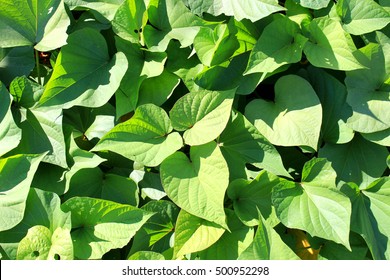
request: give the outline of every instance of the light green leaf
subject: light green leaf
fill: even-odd
[[[374,44],[370,44],[360,50],[362,55],[360,59],[368,69],[363,69],[347,72],[347,76],[345,82],[348,91],[347,102],[353,109],[353,115],[347,120],[347,125],[356,131],[364,133],[371,133],[381,131],[390,128],[390,82],[389,77],[390,73],[387,68],[388,61],[385,56],[386,54],[380,45]]]
[[[371,133],[361,133],[362,136],[367,140],[380,145],[385,146],[390,146],[390,128],[380,131]]]
[[[80,9],[89,10],[101,21],[112,21],[117,11],[124,0],[63,0],[72,10],[78,10]]]
[[[47,51],[55,49],[65,45],[67,36],[66,30],[71,22],[66,12],[63,1],[47,0],[40,1],[36,0],[1,0],[2,9],[0,11],[0,29],[3,36],[0,43],[0,47],[4,48],[8,47],[27,46],[35,45],[35,49],[42,51]]]
[[[67,45],[63,47],[56,61],[52,75],[39,102],[39,106],[43,107],[59,107],[67,109],[73,106],[98,107],[102,106],[108,101],[118,88],[121,80],[127,69],[127,60],[124,54],[119,52],[110,60],[105,39],[97,30],[87,28],[71,33],[68,39]]]
[[[249,0],[242,0],[238,1],[232,0],[186,0],[187,4],[190,8],[192,12],[196,14],[201,15],[206,12],[212,14],[216,16],[222,14],[224,14],[228,16],[232,16],[239,21],[245,19],[249,19],[253,22],[264,18],[273,13],[286,10],[281,6],[279,5],[277,0],[257,0],[253,1]]]
[[[278,185],[273,188],[272,201],[279,218],[284,225],[290,228],[295,228],[303,230],[307,232],[312,236],[316,236],[336,242],[350,248],[349,241],[349,237],[351,210],[351,204],[348,198],[337,189],[335,184],[336,172],[331,168],[331,163],[323,159],[313,159],[305,163],[302,173],[302,182],[298,183],[282,180]]]
[[[6,88],[2,82],[0,82],[0,156],[8,152],[14,148],[18,145],[21,138],[21,131],[16,124],[13,117],[11,110],[11,105],[12,101],[11,96]]]
[[[300,26],[286,17],[282,17],[273,21],[267,25],[253,49],[249,58],[248,65],[245,74],[248,74],[258,72],[272,72],[281,66],[287,64],[299,62],[301,60],[303,47],[307,40],[300,32]]]
[[[316,18],[308,24],[307,29],[309,41],[304,45],[304,52],[310,63],[316,67],[347,71],[364,68],[356,58],[356,48],[350,35],[344,31],[340,23],[334,19],[323,17],[321,18]]]
[[[5,251],[10,259],[16,259],[19,242],[27,235],[29,229],[39,225],[51,230],[51,235],[58,227],[61,234],[67,231],[69,233],[71,226],[70,214],[62,212],[60,207],[61,203],[59,196],[51,192],[42,191],[41,189],[30,188],[28,195],[25,209],[23,219],[17,226],[9,230],[0,232],[0,245]]]
[[[230,160],[226,159],[228,163],[231,174],[233,170],[230,165],[234,162],[243,166],[247,163],[249,163],[259,168],[263,168],[275,174],[290,177],[288,173],[285,169],[281,158],[277,150],[241,113],[237,112],[238,113],[233,113],[231,121],[229,121],[225,129],[220,136],[217,141],[220,148],[225,157],[225,159],[228,153]]]
[[[121,248],[126,245],[140,228],[153,214],[131,206],[104,200],[85,197],[77,197],[67,200],[62,206],[63,211],[71,212],[72,224],[72,232],[71,232],[74,248],[74,257],[80,259],[99,259],[107,252],[112,249]]]
[[[227,219],[229,230],[224,233],[217,242],[205,250],[198,253],[200,260],[236,260],[248,247],[252,243],[254,234],[254,229],[246,226],[240,221],[232,210],[226,209]]]
[[[33,69],[35,64],[33,46],[22,46],[24,47],[0,48],[0,80],[8,86],[15,77],[26,75],[27,77]]]
[[[355,35],[359,35],[372,32],[373,31],[381,29],[390,23],[390,13],[381,6],[373,0],[339,0],[336,5],[337,12],[340,17],[343,28],[349,33]]]
[[[174,258],[181,259],[184,255],[193,253],[204,250],[214,244],[223,234],[226,230],[220,226],[214,223],[192,215],[185,211],[181,210],[178,217],[176,224],[175,231],[174,254]]]
[[[332,143],[341,144],[351,141],[354,135],[353,130],[347,126],[346,121],[352,114],[351,107],[346,103],[347,91],[344,85],[335,78],[326,72],[318,68],[313,67],[309,67],[308,72],[311,84],[316,92],[321,102],[321,105],[323,109],[323,115],[321,129],[321,135],[324,141]]]
[[[225,214],[224,209],[224,200],[225,192],[228,186],[229,173],[227,165],[218,146],[215,142],[211,142],[200,146],[194,146],[190,148],[190,160],[183,152],[177,152],[163,161],[160,167],[160,173],[162,184],[167,195],[174,203],[187,212],[193,215],[218,224],[226,228]]]
[[[327,158],[332,164],[332,166],[337,173],[338,177],[337,178],[338,182],[353,182],[359,186],[367,186],[372,182],[378,178],[381,177],[386,168],[386,159],[389,153],[385,147],[372,143],[366,140],[357,133],[354,138],[350,143],[339,145],[331,144],[327,144],[319,150],[319,157]]]
[[[161,254],[156,252],[150,251],[138,251],[129,257],[128,260],[165,260],[164,256]]]
[[[180,209],[173,203],[169,201],[162,200],[158,201],[150,201],[141,208],[146,211],[155,213],[140,229],[135,235],[129,254],[132,255],[140,251],[151,250],[155,252],[163,252],[173,247],[171,240],[173,239],[173,235],[175,231],[177,219]]]
[[[257,99],[250,102],[245,109],[245,115],[266,138],[274,145],[289,146],[308,146],[316,150],[319,137],[322,118],[322,110],[320,102],[315,92],[309,83],[301,77],[293,75],[287,75],[280,78],[275,85],[275,101],[272,102],[261,99]]]
[[[167,114],[163,109],[152,104],[145,104],[137,108],[133,117],[127,121],[116,126],[102,138],[92,151],[110,150],[137,162],[142,163],[147,166],[157,166],[166,158],[182,147],[182,139],[178,132],[172,132],[173,129],[169,118]]]
[[[217,138],[225,128],[230,116],[234,94],[233,90],[224,92],[210,91],[203,90],[205,91],[193,92],[185,95],[177,100],[170,112],[170,115],[174,129],[181,131],[185,131],[183,137],[186,144],[191,145],[201,145],[209,142]]]
[[[233,205],[235,212],[240,220],[247,226],[255,226],[259,224],[259,210],[261,214],[268,222],[271,226],[275,226],[279,221],[276,216],[271,200],[271,195],[273,187],[279,183],[279,177],[265,171],[261,171],[257,177],[251,181],[243,179],[236,179],[230,183],[227,192],[229,198],[233,201]]]
[[[251,245],[239,256],[239,260],[301,260],[291,249],[288,245],[284,243],[279,234],[260,216],[259,221],[258,227],[253,241]]]
[[[315,9],[315,10],[327,7],[330,1],[331,0],[292,0],[297,3],[298,3],[303,7],[309,8],[311,9]]]
[[[21,240],[18,247],[17,256],[18,260],[73,260],[73,246],[71,237],[70,233],[70,229],[64,229],[59,227],[52,232],[47,227],[40,225],[36,225],[28,230],[26,237]]]
[[[112,22],[113,30],[118,36],[133,43],[137,43],[141,41],[141,36],[142,28],[144,24],[147,19],[146,8],[146,4],[144,0],[125,0],[118,9]]]
[[[356,185],[349,184],[342,187],[342,190],[350,197],[352,204],[352,209],[351,230],[352,230],[360,234],[366,242],[372,254],[374,259],[390,259],[390,237],[390,228],[387,222],[390,216],[390,182],[389,177],[384,177],[375,181],[366,188],[359,189]]]
[[[26,202],[32,180],[40,162],[43,160],[44,155],[16,155],[6,158],[0,158],[0,194],[1,198],[0,203],[0,231],[4,231],[13,228],[23,220],[26,207]]]
[[[149,50],[154,51],[165,51],[171,39],[175,39],[179,41],[182,47],[188,47],[193,43],[194,39],[200,28],[206,24],[202,19],[194,15],[184,4],[182,0],[166,0],[164,1],[152,0],[149,5],[148,12],[149,20],[150,24],[146,25],[143,32],[145,43]]]
[[[20,125],[22,132],[22,138],[17,148],[12,153],[27,154],[35,154],[48,152],[43,159],[44,162],[51,163],[66,168],[68,167],[66,156],[66,148],[62,124],[63,115],[61,108],[38,108],[34,109],[20,110],[24,117],[24,121]]]
[[[201,27],[198,33],[194,39],[194,48],[197,55],[202,63],[207,66],[217,65],[225,61],[233,55],[235,51],[240,47],[239,43],[236,37],[237,30],[234,24],[234,19],[231,19],[228,24],[221,24],[217,25],[214,29],[207,27]]]

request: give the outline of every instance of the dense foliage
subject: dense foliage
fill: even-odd
[[[386,0],[286,0],[0,0],[0,259],[390,259],[390,182],[389,178],[390,114],[390,3]]]

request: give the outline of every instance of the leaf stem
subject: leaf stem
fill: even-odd
[[[37,79],[39,84],[42,85],[41,80],[40,66],[39,61],[39,53],[35,48],[35,61],[37,72]]]

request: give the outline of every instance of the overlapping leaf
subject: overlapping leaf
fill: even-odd
[[[153,214],[149,212],[127,205],[116,203],[109,201],[84,197],[68,199],[62,206],[63,211],[71,213],[72,223],[72,237],[74,248],[74,254],[76,258],[85,259],[97,259],[102,258],[103,254],[114,248],[120,248],[126,245],[139,229]]]
[[[332,169],[331,164],[324,159],[313,159],[305,163],[302,173],[302,182],[298,183],[284,180],[274,187],[272,195],[272,200],[276,210],[277,215],[283,224],[290,228],[297,228],[308,232],[310,235],[325,238],[344,245],[345,247],[350,248],[349,241],[349,237],[351,210],[351,205],[349,199],[335,187],[336,172]]]
[[[98,144],[94,147],[93,151],[109,150],[117,153],[137,162],[140,162],[148,166],[158,166],[163,160],[182,147],[182,137],[176,132],[172,132],[173,129],[169,118],[167,114],[163,109],[152,104],[146,104],[137,108],[133,117],[129,120],[116,126],[101,139]]]
[[[66,31],[70,23],[70,20],[66,12],[63,0],[59,1],[49,0],[26,0],[28,1],[18,0],[13,1],[5,0],[1,1],[2,8],[0,11],[0,30],[3,35],[0,44],[2,48],[33,45],[38,51],[47,51],[56,49],[66,44],[67,35]]]
[[[183,152],[177,152],[172,155],[163,161],[160,167],[161,180],[165,191],[170,199],[177,205],[188,213],[220,225],[225,228],[227,227],[225,218],[224,205],[223,206],[225,193],[228,186],[228,177],[229,171],[226,163],[219,148],[214,141],[200,146],[194,146],[190,148],[190,159]]]
[[[275,85],[275,101],[272,102],[261,99],[254,100],[249,103],[245,110],[245,115],[255,126],[272,144],[284,146],[308,146],[316,150],[319,137],[322,118],[322,109],[318,98],[315,92],[309,83],[304,79],[294,75],[287,75],[280,78]]]

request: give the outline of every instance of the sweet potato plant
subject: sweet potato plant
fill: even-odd
[[[0,259],[202,259],[390,259],[390,182],[389,178],[390,114],[390,4],[387,0],[0,0]]]

